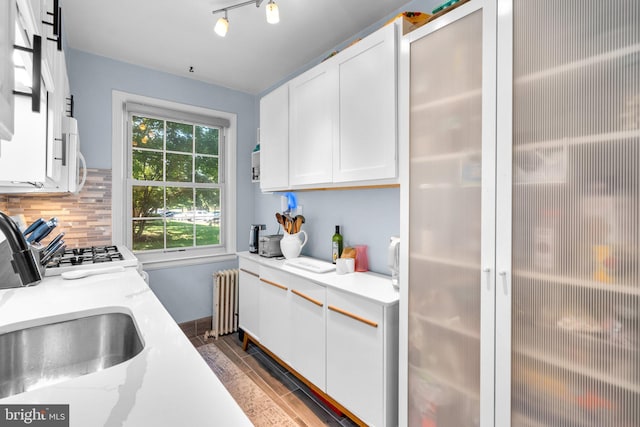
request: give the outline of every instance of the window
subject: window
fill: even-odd
[[[233,177],[228,166],[233,164],[235,157],[234,140],[235,115],[161,101],[141,103],[137,96],[114,93],[114,114],[119,103],[122,127],[119,155],[114,154],[114,202],[117,189],[122,191],[121,221],[116,220],[117,212],[114,206],[114,243],[118,234],[123,242],[147,265],[147,263],[199,259],[233,253],[235,249],[235,221]],[[120,183],[116,175],[122,178]]]

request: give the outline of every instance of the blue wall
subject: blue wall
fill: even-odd
[[[264,223],[268,226],[267,232],[274,233],[277,229],[274,214],[280,210],[280,196],[273,194],[261,194],[258,184],[250,183],[250,153],[255,144],[255,136],[258,125],[259,97],[78,51],[69,49],[67,55],[70,83],[76,106],[82,149],[90,168],[111,168],[111,91],[117,90],[234,113],[238,114],[237,221],[238,250],[248,250],[249,224]],[[303,254],[330,260],[330,240],[336,224],[340,225],[346,244],[368,244],[370,270],[386,274],[386,249],[390,236],[399,234],[399,189],[372,189],[306,192],[298,192],[298,198],[308,222],[302,227],[309,234],[309,243],[303,250]],[[152,289],[178,323],[212,315],[212,275],[215,271],[236,266],[235,261],[185,267],[161,269],[149,271]],[[439,1],[417,0],[403,7],[389,17],[363,30],[344,42],[349,43],[353,38],[363,36],[380,27],[387,19],[404,10],[429,12]],[[296,73],[283,78],[283,82],[313,66],[327,55],[321,55],[318,60],[305,66]],[[344,48],[344,44],[326,51]]]
[[[250,180],[250,154],[256,142],[256,96],[117,61],[80,51],[68,49],[67,58],[71,90],[74,95],[75,112],[78,122],[82,151],[90,168],[111,168],[112,125],[111,121],[112,91],[116,90],[229,112],[237,114],[238,134],[237,159],[237,216],[238,250],[248,250],[248,227],[253,221],[254,187]],[[237,262],[224,262],[185,267],[154,270],[149,271],[151,287],[176,321],[181,322],[209,316],[212,312],[212,275],[215,271],[236,266]]]

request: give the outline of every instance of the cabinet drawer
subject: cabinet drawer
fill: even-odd
[[[260,267],[258,263],[243,258],[239,258],[239,266],[240,270],[252,275],[255,277],[259,277],[260,271]]]
[[[383,310],[382,306],[366,299],[336,291],[332,289],[327,289],[327,302],[329,311],[349,319],[350,321],[359,323],[363,326],[374,328],[381,328],[383,320]]]
[[[291,277],[293,277],[289,274],[269,267],[260,266],[260,279],[263,284],[267,284],[273,286],[278,287],[284,291],[288,291],[290,285]]]

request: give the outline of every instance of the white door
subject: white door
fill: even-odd
[[[298,372],[322,390],[326,390],[325,374],[326,370],[326,326],[325,322],[326,288],[304,279],[292,275],[290,293],[290,320],[291,328],[290,365]]]
[[[260,100],[260,186],[263,191],[269,191],[288,188],[289,180],[289,85],[285,84],[266,95]]]
[[[339,135],[333,157],[333,182],[340,182],[396,178],[397,116],[396,29],[395,25],[387,25],[346,50],[336,57],[339,69]]]
[[[491,427],[494,421],[494,365],[495,289],[494,285],[495,241],[495,12],[491,2],[476,1],[468,3],[409,34],[402,66],[404,71],[403,98],[408,106],[408,135],[404,138],[407,173],[403,178],[401,188],[402,216],[409,219],[402,231],[404,265],[401,270],[400,425],[416,426],[435,425],[442,427],[476,426]]]
[[[327,293],[327,355],[326,390],[329,395],[351,411],[369,425],[384,426],[384,328],[383,307],[368,300],[328,288]]]
[[[283,361],[289,365],[289,359],[291,340],[290,305],[289,300],[289,283],[291,276],[278,270],[260,265],[259,302],[260,308],[259,312],[260,332],[260,342]]]
[[[289,182],[290,186],[328,183],[332,183],[332,169],[333,147],[337,131],[337,95],[338,91],[337,68],[326,63],[319,65],[290,81],[289,86],[290,96]]]
[[[497,268],[502,274],[497,283],[496,348],[497,354],[496,427],[536,425],[619,427],[638,426],[640,421],[640,321],[640,99],[640,3],[636,1],[600,2],[592,0],[563,2],[510,0],[499,2],[499,32],[505,36],[499,38],[498,163],[498,197],[498,236]]]
[[[260,285],[259,278],[259,268],[258,264],[240,258],[239,263],[239,323],[239,327],[255,339],[260,341],[259,294]]]
[[[11,140],[14,130],[14,66],[12,58],[14,41],[15,21],[15,3],[12,1],[4,1],[0,6],[0,112],[0,139],[7,140]]]

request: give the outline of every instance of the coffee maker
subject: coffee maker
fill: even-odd
[[[391,271],[392,275],[392,283],[395,288],[399,288],[399,280],[400,258],[400,238],[396,236],[392,236],[390,239],[390,242],[388,250],[388,266]]]
[[[260,231],[266,229],[266,224],[252,224],[250,229],[249,252],[252,253],[258,253],[259,249]]]

